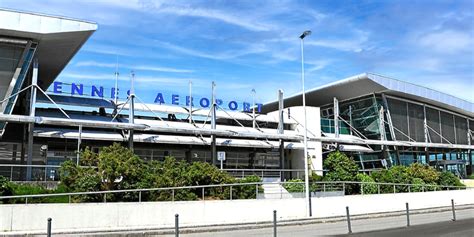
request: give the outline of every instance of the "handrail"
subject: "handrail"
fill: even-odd
[[[191,186],[171,187],[157,188],[137,189],[115,190],[100,191],[80,192],[59,193],[45,194],[18,195],[10,196],[0,196],[0,200],[5,199],[28,198],[50,197],[65,196],[87,195],[96,194],[121,193],[137,192],[158,191],[170,191],[186,189],[198,189],[207,188],[226,187],[241,186],[254,185],[277,184],[304,184],[304,182],[290,182],[261,182],[241,183],[221,184],[203,185]],[[463,189],[473,189],[474,187],[460,186],[432,185],[434,184],[413,184],[391,183],[360,182],[356,181],[317,181],[310,184],[341,184],[345,185],[352,184],[359,184],[380,185],[401,186],[410,187],[414,186],[421,187],[434,187],[442,189],[444,188]]]

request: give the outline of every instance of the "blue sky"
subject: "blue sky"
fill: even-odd
[[[189,79],[193,81],[195,95],[210,96],[211,81],[215,81],[217,85],[217,96],[225,100],[251,101],[251,89],[255,89],[258,103],[276,99],[278,89],[283,89],[287,96],[300,91],[300,43],[298,37],[304,30],[312,30],[313,34],[305,40],[306,89],[312,88],[364,72],[372,72],[440,90],[470,101],[474,101],[474,13],[473,1],[310,1],[144,1],[140,0],[118,1],[81,1],[47,0],[38,1],[0,0],[0,7],[64,16],[98,22],[99,28],[70,63],[57,80],[64,82],[80,82],[86,85],[102,85],[109,88],[113,86],[115,66],[118,57],[120,76],[119,88],[129,88],[129,71],[134,70],[136,74],[136,91],[145,102],[153,102],[158,91],[168,94],[187,95]]]

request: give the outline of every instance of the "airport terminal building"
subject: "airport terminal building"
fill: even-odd
[[[95,23],[72,19],[0,9],[0,96],[1,100],[0,123],[0,174],[15,180],[57,180],[57,165],[67,160],[78,160],[78,152],[87,146],[96,151],[103,146],[118,142],[133,149],[136,154],[146,160],[162,160],[167,156],[173,156],[180,160],[210,162],[219,166],[218,153],[225,152],[224,170],[240,176],[248,174],[277,175],[283,179],[301,177],[304,168],[303,121],[302,94],[285,97],[282,91],[275,92],[276,101],[261,105],[224,103],[212,92],[208,98],[193,98],[192,94],[168,98],[166,103],[158,95],[153,103],[143,103],[131,87],[129,95],[125,100],[115,100],[115,88],[109,91],[98,85],[88,89],[81,84],[64,84],[55,79],[98,27]],[[358,162],[360,169],[368,172],[396,165],[406,165],[416,162],[451,171],[460,176],[472,174],[474,156],[473,151],[474,104],[448,94],[376,74],[365,73],[307,91],[306,95],[307,105],[308,153],[310,168],[318,173],[323,174],[323,161],[329,152],[339,150],[351,156]]]

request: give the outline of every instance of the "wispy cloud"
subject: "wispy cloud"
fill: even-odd
[[[113,74],[105,74],[101,73],[95,74],[91,74],[79,73],[81,74],[75,73],[64,73],[60,75],[60,78],[78,79],[95,80],[115,80],[115,78]],[[123,77],[119,77],[119,80],[128,80],[128,78]]]
[[[167,42],[157,40],[156,43],[157,47],[161,47],[170,50],[180,53],[192,56],[210,59],[217,60],[227,60],[251,54],[255,54],[260,53],[267,51],[263,45],[256,44],[250,45],[246,48],[237,49],[224,51],[225,52],[214,53],[210,53],[198,50],[188,48],[177,45]]]
[[[105,63],[94,61],[81,61],[75,64],[75,65],[79,67],[98,67],[111,68],[115,68],[117,67],[131,69],[141,71],[150,71],[161,72],[182,73],[191,73],[196,72],[193,70],[186,69],[182,69],[167,67],[154,66],[140,65],[126,65],[128,64],[122,65],[123,64],[118,65],[113,63]]]
[[[464,32],[452,30],[443,30],[445,31],[433,32],[429,33],[420,37],[418,42],[421,46],[434,51],[442,53],[454,54],[470,50],[474,47],[472,33],[470,36],[468,32]]]

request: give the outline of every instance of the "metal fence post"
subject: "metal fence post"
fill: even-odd
[[[230,186],[230,200],[232,200],[232,195],[233,197],[232,193],[233,194],[232,190],[232,186]]]
[[[378,189],[378,194],[380,194],[380,184],[377,185]]]
[[[71,203],[71,195],[68,195],[68,202]]]
[[[277,212],[275,209],[273,212],[273,236],[276,237],[277,237]]]
[[[205,189],[203,186],[202,191],[202,199],[204,202],[205,198]]]
[[[343,188],[342,192],[343,190],[343,195],[345,195],[345,188],[346,190],[345,186],[345,182],[343,182]]]
[[[364,195],[364,185],[363,187],[364,183],[361,183],[361,195]]]
[[[175,214],[175,236],[178,237],[179,237],[179,214]]]
[[[52,220],[53,219],[49,218],[47,220],[47,237],[51,237],[51,232]]]
[[[172,190],[172,199],[173,203],[175,199],[175,192],[173,188]]]
[[[10,181],[13,181],[13,166],[11,166],[10,175]]]
[[[452,198],[451,201],[452,207],[453,219],[451,220],[456,221],[456,217],[455,208],[454,201]]]
[[[104,193],[103,200],[104,203],[106,203],[107,195],[107,193]]]
[[[396,193],[396,187],[397,186],[393,185],[393,193]]]
[[[409,208],[409,204],[407,201],[406,206],[406,211],[407,223],[407,227],[411,226],[410,225],[410,219]]]
[[[258,199],[258,184],[256,184],[256,199]]]
[[[348,229],[348,233],[351,234],[352,232],[351,224],[350,215],[349,208],[350,207],[346,206],[346,213],[347,219]]]
[[[323,192],[326,192],[326,185],[327,184],[323,183]]]
[[[408,191],[410,194],[411,190],[411,185],[408,185]]]
[[[143,201],[142,200],[142,193],[143,192],[139,191],[139,202]]]

